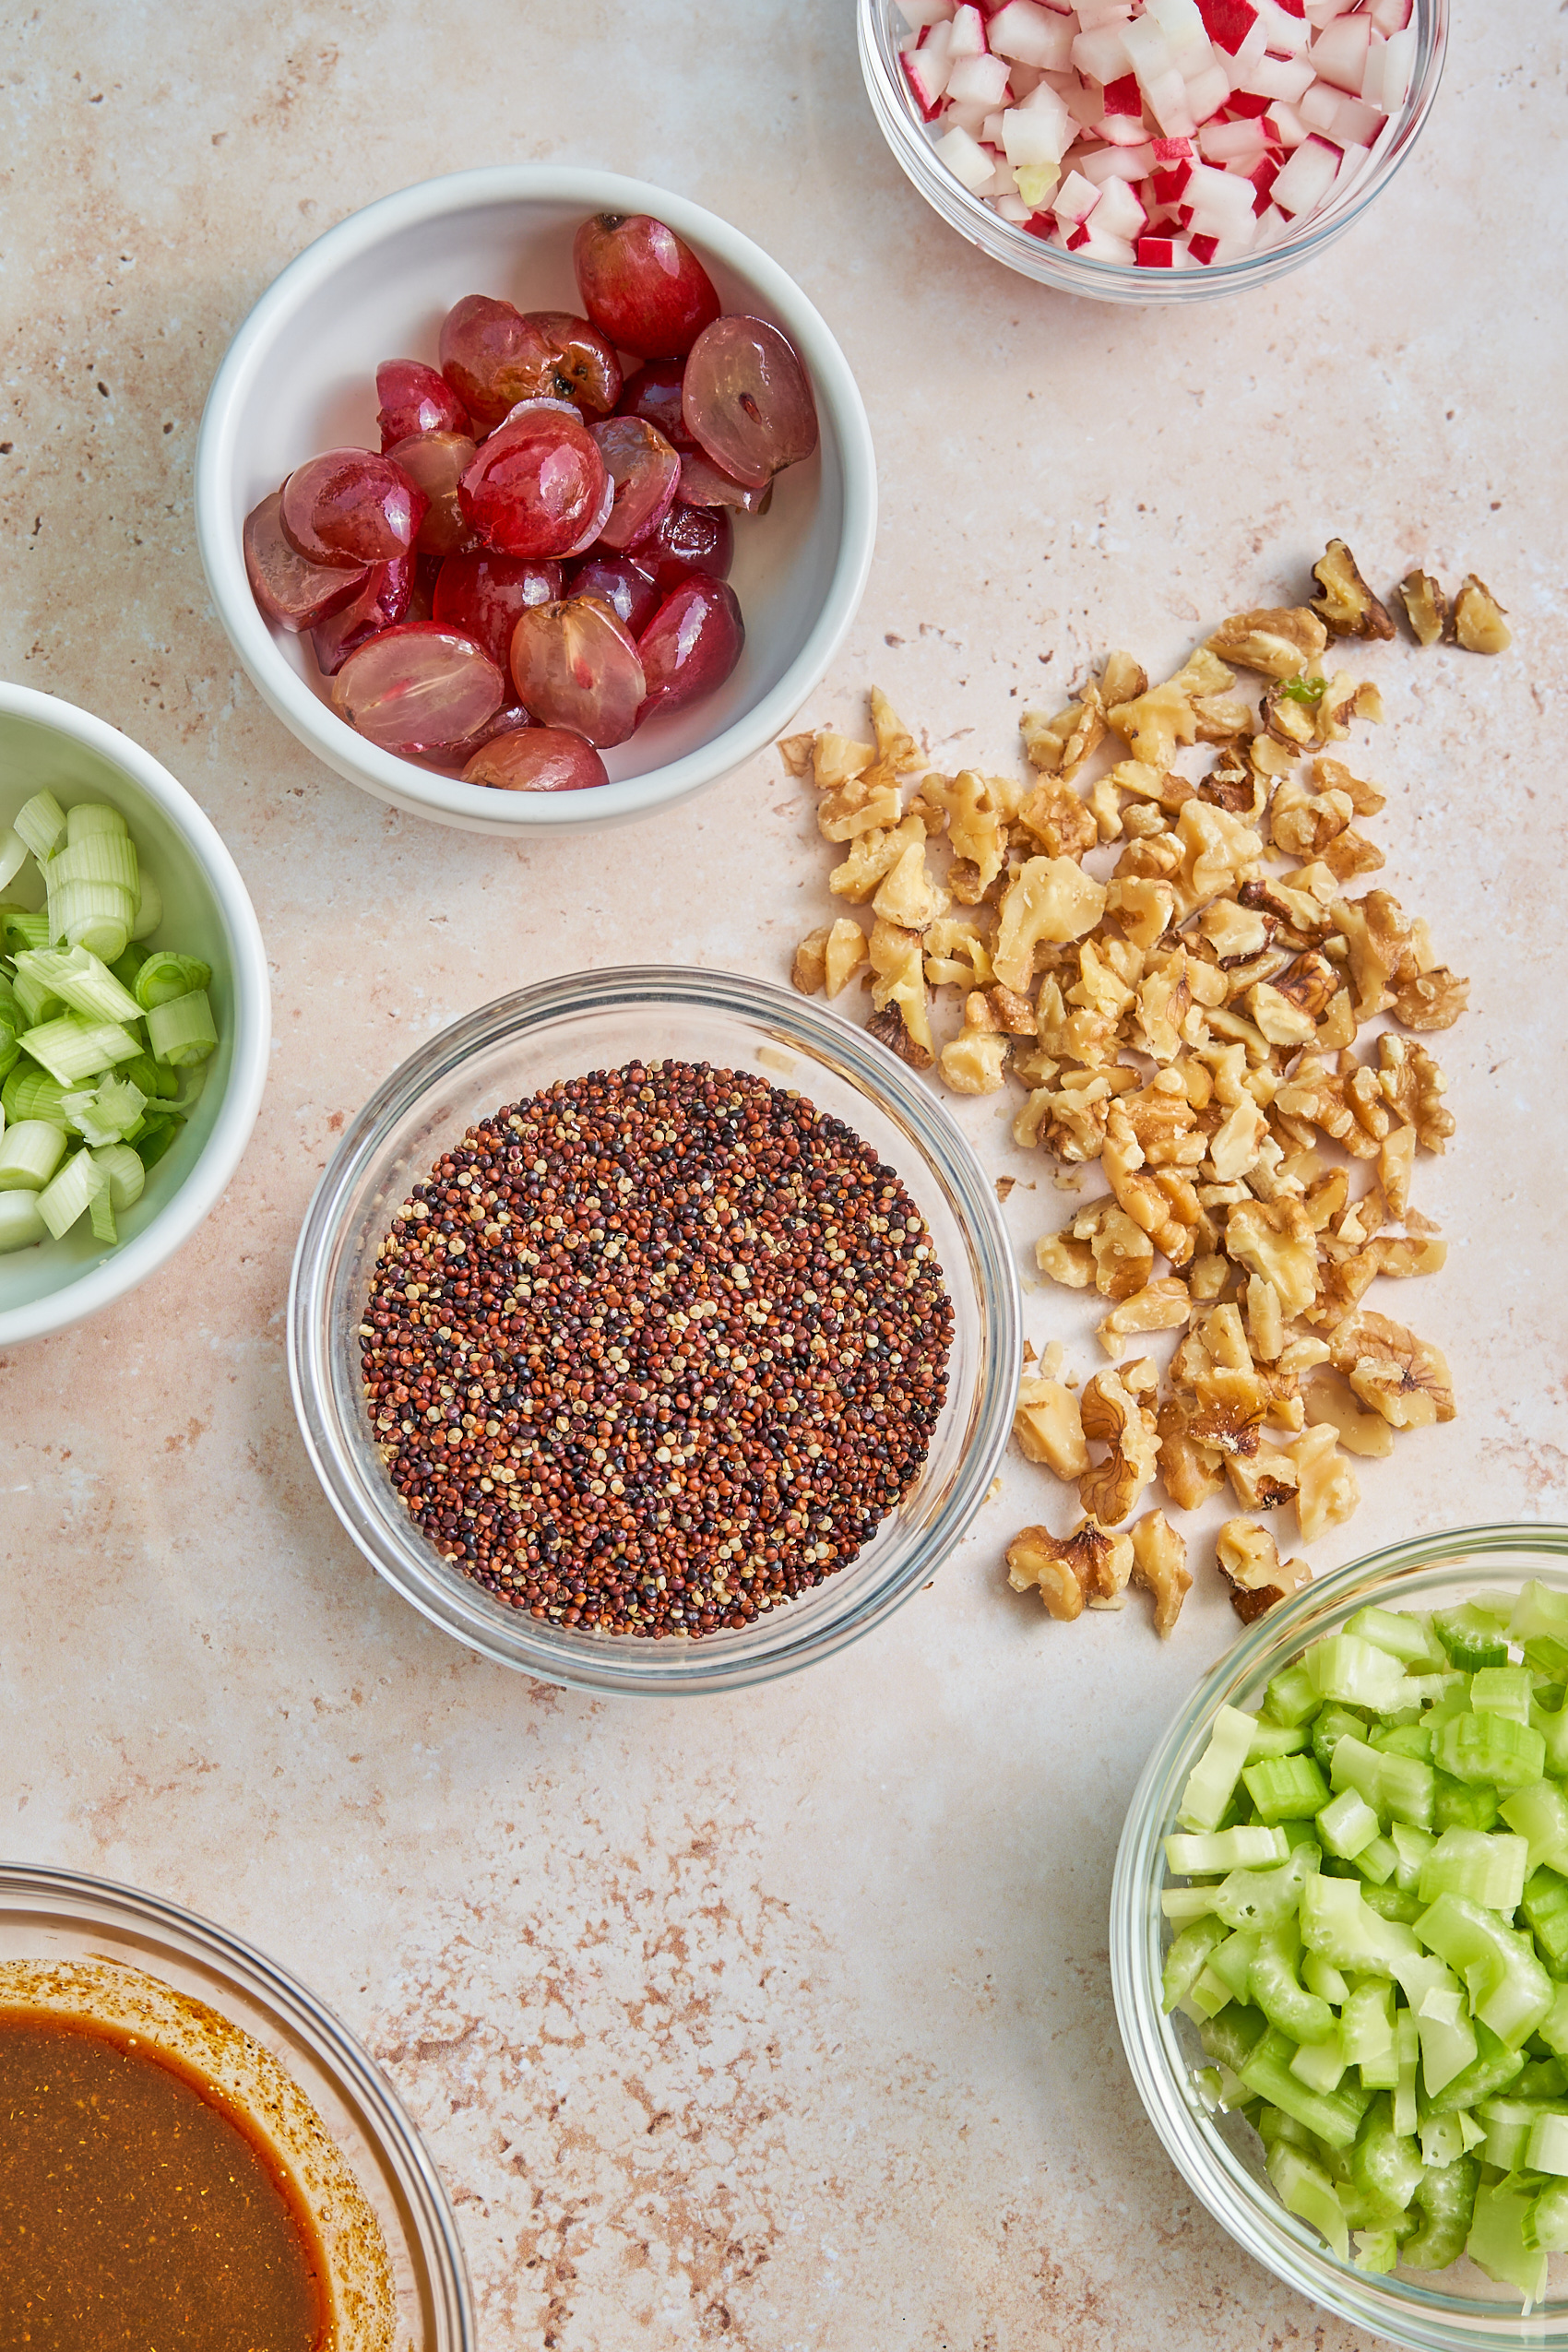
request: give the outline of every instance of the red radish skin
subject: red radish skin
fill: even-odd
[[[386,362],[377,369],[375,382],[380,405],[377,417],[383,454],[390,454],[396,444],[414,435],[439,433],[469,434],[469,413],[445,379],[434,369],[416,361],[401,359]]]
[[[463,780],[514,791],[562,791],[592,789],[609,782],[608,772],[599,752],[581,735],[568,729],[534,727],[497,736],[469,761],[463,771]]]
[[[719,295],[704,266],[689,246],[669,226],[647,215],[627,216],[606,212],[593,216],[576,231],[573,257],[579,291],[590,320],[613,345],[644,360],[683,358],[720,308]]]
[[[358,448],[339,448],[311,458],[292,472],[282,486],[279,519],[285,539],[311,563],[347,570],[389,561],[411,550],[429,505],[422,493],[388,457]]]
[[[246,519],[243,535],[243,551],[248,580],[264,616],[291,634],[301,634],[315,627],[360,596],[368,573],[363,566],[351,571],[313,564],[298,553],[283,535],[279,515],[281,494],[275,492],[263,500]]]
[[[374,636],[348,658],[333,680],[332,699],[338,713],[371,742],[393,754],[442,754],[473,735],[502,705],[505,693],[502,674],[475,640],[434,624],[399,624]]]
[[[474,637],[504,673],[508,673],[511,638],[517,618],[529,607],[559,600],[563,591],[563,574],[559,563],[507,556],[483,549],[447,557],[436,577],[432,615],[442,624]]]

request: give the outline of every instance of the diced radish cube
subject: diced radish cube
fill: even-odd
[[[1108,145],[1084,156],[1076,162],[1076,168],[1096,184],[1103,186],[1110,178],[1121,178],[1131,184],[1142,183],[1153,169],[1153,149],[1146,141],[1139,146],[1124,148]]]
[[[1359,94],[1365,67],[1372,28],[1368,18],[1345,16],[1336,18],[1320,32],[1308,52],[1309,59],[1320,77],[1344,91]]]
[[[1137,265],[1144,267],[1170,268],[1175,267],[1178,248],[1174,240],[1168,236],[1145,235],[1136,240],[1135,257]]]
[[[1282,166],[1280,159],[1277,155],[1269,154],[1260,159],[1248,174],[1249,179],[1256,191],[1253,207],[1255,214],[1261,215],[1269,204],[1273,186]]]
[[[1370,106],[1355,96],[1342,95],[1339,99],[1334,121],[1328,127],[1330,137],[1343,148],[1371,145],[1384,126],[1384,116],[1381,109]]]
[[[1187,101],[1195,120],[1201,125],[1208,121],[1224,108],[1231,94],[1230,79],[1223,65],[1217,60],[1208,69],[1186,81]]]
[[[979,8],[971,5],[961,5],[956,9],[952,21],[952,53],[956,59],[964,56],[979,56],[987,53],[988,46],[984,20]]]
[[[1032,218],[1030,207],[1017,196],[1004,196],[997,199],[995,207],[998,216],[1013,225],[1022,227]]]
[[[1168,137],[1190,137],[1197,124],[1189,103],[1185,83],[1174,64],[1171,50],[1157,26],[1148,18],[1132,19],[1123,30],[1123,40],[1145,95],[1147,106],[1161,132]]]
[[[924,119],[930,123],[940,114],[949,67],[948,58],[927,48],[903,54],[901,61],[905,76],[916,102]]]
[[[1094,227],[1097,234],[1106,233],[1134,240],[1146,226],[1147,213],[1126,181],[1116,179],[1104,183],[1094,216]]]
[[[1071,17],[1035,5],[1035,0],[1009,0],[988,25],[988,38],[992,53],[1037,68],[1062,70],[1068,65],[1075,29]]]
[[[1310,30],[1305,22],[1301,6],[1289,7],[1280,0],[1256,0],[1260,18],[1266,30],[1268,50],[1278,55],[1297,55],[1304,51],[1310,38]]]
[[[1240,90],[1233,90],[1228,102],[1226,112],[1229,117],[1253,119],[1261,122],[1267,113],[1272,101],[1259,94]]]
[[[1384,60],[1387,44],[1382,36],[1374,32],[1369,44],[1358,95],[1365,103],[1381,108]]]
[[[1313,85],[1315,76],[1312,65],[1304,61],[1282,59],[1268,55],[1247,69],[1241,87],[1248,92],[1261,95],[1271,101],[1284,101],[1295,105]]]
[[[1098,128],[1103,119],[1103,96],[1098,84],[1087,82],[1078,74],[1069,76],[1061,93],[1075,122],[1082,126]]]
[[[1341,162],[1341,149],[1313,132],[1290,156],[1275,181],[1271,193],[1273,203],[1293,219],[1313,209],[1330,192]]]
[[[1202,20],[1210,42],[1217,47],[1234,56],[1248,35],[1259,23],[1258,13],[1249,0],[1199,0]]]
[[[1003,131],[1004,114],[1000,112],[986,115],[980,134],[981,143],[989,147],[999,149],[1004,147],[1004,135]]]
[[[1075,227],[1087,219],[1100,200],[1101,191],[1075,170],[1064,180],[1051,208],[1057,220],[1066,228]]]
[[[972,194],[979,196],[992,192],[994,185],[994,172],[992,159],[967,130],[956,125],[935,142],[933,151]]]
[[[1413,0],[1371,0],[1367,12],[1374,25],[1387,37],[1401,31],[1410,25],[1413,14]]]
[[[1190,160],[1192,156],[1192,140],[1185,137],[1157,137],[1151,142],[1155,161],[1158,164],[1168,166]]]
[[[978,141],[980,137],[990,110],[982,103],[956,104],[948,100],[944,102],[942,121],[949,126],[961,127]]]
[[[1416,58],[1417,33],[1414,26],[1390,34],[1385,44],[1380,102],[1386,113],[1392,114],[1406,103],[1413,76]]]
[[[1102,85],[1111,84],[1127,74],[1130,62],[1124,42],[1125,26],[1113,23],[1087,32],[1080,32],[1072,44],[1071,62],[1078,73]]]
[[[1104,85],[1104,105],[1106,114],[1137,117],[1141,119],[1143,103],[1141,91],[1135,76],[1130,72]]]
[[[1309,128],[1293,106],[1280,101],[1271,108],[1267,120],[1272,125],[1278,143],[1287,149],[1298,148],[1311,134]]]
[[[1041,85],[1026,107],[1008,109],[1002,118],[1003,144],[1009,162],[1016,167],[1059,163],[1070,138],[1073,126],[1065,105],[1047,85]]]
[[[1171,166],[1156,171],[1152,176],[1154,192],[1157,199],[1161,205],[1175,205],[1182,196],[1191,174],[1191,165],[1184,160]]]
[[[1250,182],[1243,177],[1226,172],[1201,162],[1194,167],[1182,195],[1197,229],[1221,236],[1236,234],[1253,222],[1254,192]]]
[[[1218,164],[1240,160],[1250,163],[1266,151],[1268,142],[1260,122],[1253,119],[1207,125],[1199,133],[1200,150],[1206,160]]]
[[[1080,0],[1076,11],[1080,30],[1091,30],[1110,22],[1125,20],[1132,13],[1131,0]]]
[[[955,61],[948,81],[947,96],[956,103],[973,103],[994,109],[1003,107],[1008,96],[1007,65],[1005,60],[987,54],[982,56],[961,56]]]
[[[1304,14],[1308,23],[1321,28],[1338,17],[1348,14],[1359,5],[1359,0],[1305,0]]]
[[[1187,239],[1187,249],[1194,259],[1206,267],[1211,262],[1218,248],[1219,241],[1216,235],[1203,232],[1192,232]]]
[[[954,11],[954,0],[898,0],[900,12],[912,30],[922,30],[951,18]]]

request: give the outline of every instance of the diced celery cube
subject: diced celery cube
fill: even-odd
[[[1538,2025],[1552,2005],[1552,1985],[1526,1936],[1504,1925],[1497,1916],[1455,1895],[1441,1895],[1415,1924],[1420,1942],[1465,1977],[1475,2014],[1511,2047],[1516,2047]]]
[[[1549,1966],[1558,1977],[1568,1973],[1568,1880],[1550,1867],[1541,1866],[1529,1875],[1523,1894],[1522,1907],[1526,1921]]]
[[[1568,1985],[1559,1984],[1554,1987],[1552,2004],[1537,2029],[1537,2037],[1553,2050],[1563,2055],[1568,2055]]]
[[[1345,1630],[1386,1650],[1408,1669],[1441,1670],[1448,1665],[1447,1653],[1424,1617],[1409,1612],[1394,1612],[1373,1606],[1362,1609],[1348,1620]]]
[[[1423,2163],[1429,2167],[1441,2167],[1451,2163],[1465,2153],[1465,2140],[1457,2114],[1436,2115],[1429,2113],[1420,2125],[1420,2141]]]
[[[1469,1673],[1489,1667],[1505,1666],[1508,1661],[1507,1640],[1497,1621],[1468,1602],[1451,1610],[1436,1612],[1431,1619],[1432,1627],[1454,1665]]]
[[[1499,1817],[1499,1800],[1495,1789],[1484,1784],[1469,1787],[1441,1770],[1435,1776],[1432,1823],[1440,1833],[1451,1827],[1489,1829]]]
[[[1306,1725],[1289,1726],[1269,1721],[1260,1716],[1256,1720],[1249,1749],[1248,1763],[1253,1764],[1263,1759],[1278,1757],[1300,1752],[1310,1748],[1310,1732]]]
[[[1435,1782],[1432,1767],[1413,1757],[1384,1753],[1351,1734],[1336,1741],[1330,1764],[1331,1785],[1337,1790],[1354,1788],[1383,1820],[1405,1822],[1425,1829],[1431,1822]]]
[[[1262,1822],[1272,1824],[1287,1819],[1313,1818],[1327,1800],[1329,1792],[1321,1769],[1311,1755],[1293,1754],[1264,1759],[1247,1765],[1241,1777]]]
[[[1321,1704],[1320,1696],[1303,1664],[1299,1659],[1275,1676],[1265,1688],[1265,1713],[1277,1722],[1292,1728],[1302,1724],[1316,1713]]]
[[[1534,2199],[1503,2183],[1481,2187],[1476,2195],[1472,2220],[1466,2243],[1466,2251],[1478,2267],[1497,2283],[1514,2287],[1521,2294],[1526,2310],[1543,2299],[1547,2290],[1548,2254],[1526,2247],[1523,2233]],[[1406,2260],[1412,2259],[1407,2247]]]
[[[1227,1989],[1230,1998],[1244,2002],[1248,2002],[1251,1967],[1258,1949],[1259,1936],[1256,1931],[1243,1930],[1230,1934],[1212,1947],[1207,1955],[1207,1963],[1211,1971]]]
[[[1568,2176],[1568,2113],[1550,2109],[1539,2114],[1531,2128],[1525,2161],[1528,2168],[1560,2177]]]
[[[1401,1705],[1405,1674],[1400,1661],[1374,1645],[1351,1633],[1339,1633],[1318,1642],[1307,1655],[1308,1671],[1323,1698],[1381,1714]]]
[[[1395,2020],[1394,1990],[1390,1981],[1357,1981],[1342,2007],[1340,2030],[1348,2062],[1361,2066],[1363,2084],[1392,2089],[1397,2078],[1395,2059]],[[1369,2065],[1377,2071],[1372,2077],[1367,2073]]]
[[[1281,2139],[1271,2148],[1265,2160],[1270,2178],[1286,2209],[1310,2223],[1321,2234],[1331,2250],[1341,2262],[1348,2259],[1348,2234],[1341,2206],[1327,2173],[1301,2149]]]
[[[1477,2047],[1475,2058],[1428,2102],[1432,2112],[1463,2111],[1516,2084],[1525,2071],[1522,2051],[1507,2048],[1488,2026],[1478,2024],[1475,2028]]]
[[[1335,1749],[1342,1738],[1349,1736],[1365,1741],[1368,1727],[1366,1717],[1333,1705],[1323,1708],[1311,1727],[1313,1754],[1325,1772],[1329,1769]]]
[[[1310,2089],[1327,2094],[1336,2090],[1348,2067],[1340,2035],[1337,2029],[1332,2029],[1323,2041],[1300,2047],[1290,2062],[1290,2072]]]
[[[1225,1924],[1211,1914],[1194,1921],[1175,1936],[1166,1954],[1162,1982],[1162,2006],[1169,2013],[1191,1989],[1217,1946],[1226,1938]]]
[[[1228,1705],[1218,1709],[1205,1751],[1188,1776],[1178,1817],[1185,1828],[1199,1832],[1216,1830],[1233,1795],[1249,1751],[1254,1727],[1253,1717]]]
[[[1379,1835],[1368,1842],[1350,1860],[1358,1875],[1370,1882],[1380,1892],[1394,1874],[1397,1859],[1396,1850],[1389,1838]]]
[[[1318,1952],[1305,1952],[1301,1964],[1301,1979],[1308,1990],[1317,1995],[1341,2011],[1350,1996],[1350,1988],[1343,1973]]]
[[[1396,1726],[1372,1731],[1370,1744],[1380,1752],[1401,1755],[1427,1764],[1431,1764],[1432,1733],[1425,1722]]]
[[[1453,1828],[1443,1833],[1425,1858],[1417,1888],[1423,1903],[1432,1903],[1440,1895],[1453,1894],[1489,1909],[1512,1916],[1523,1895],[1529,1849],[1524,1837]]]
[[[1172,1834],[1164,1840],[1168,1865],[1174,1875],[1221,1873],[1239,1867],[1256,1867],[1289,1859],[1289,1848],[1279,1828],[1261,1825],[1241,1825],[1204,1835]]]
[[[1433,1741],[1434,1764],[1468,1787],[1484,1784],[1504,1793],[1544,1776],[1545,1741],[1540,1732],[1504,1715],[1471,1713],[1452,1717],[1439,1728]]]
[[[1526,1667],[1505,1667],[1479,1669],[1471,1678],[1470,1705],[1475,1713],[1503,1716],[1526,1726],[1529,1723],[1533,1687],[1531,1674]]]
[[[1507,1630],[1510,1640],[1524,1643],[1538,1635],[1554,1636],[1568,1645],[1568,1592],[1537,1580],[1528,1581],[1519,1592],[1509,1618]]]
[[[1414,1894],[1418,1890],[1420,1864],[1435,1841],[1430,1833],[1403,1823],[1396,1823],[1389,1833],[1396,1853],[1395,1884],[1402,1892]]]
[[[1319,1833],[1325,1848],[1330,1852],[1350,1859],[1378,1836],[1378,1816],[1354,1788],[1345,1788],[1339,1795],[1323,1806],[1316,1816]]]

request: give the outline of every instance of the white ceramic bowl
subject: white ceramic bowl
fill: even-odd
[[[213,1207],[233,1176],[254,1125],[265,1082],[270,1034],[270,995],[263,941],[244,882],[215,827],[187,792],[156,759],[106,722],[42,692],[0,683],[0,830],[6,829],[27,799],[47,786],[65,809],[79,801],[105,801],[120,810],[165,903],[157,941],[189,950],[212,966],[210,995],[220,1042],[208,1063],[206,1086],[177,1140],[149,1173],[141,1200],[117,1218],[121,1239],[114,1248],[95,1242],[85,1219],[63,1238],[0,1256],[0,1348],[68,1328],[131,1291],[181,1249]],[[35,901],[18,880],[2,895]]]
[[[328,231],[279,275],[239,331],[214,380],[204,415],[196,463],[196,521],[202,558],[217,611],[249,676],[275,714],[330,768],[388,803],[464,829],[527,838],[644,816],[710,783],[771,743],[822,677],[852,621],[865,584],[876,531],[876,467],[862,400],[840,349],[817,312],[785,272],[744,235],[686,200],[647,184],[598,171],[517,164],[431,180],[382,199]],[[243,564],[244,517],[304,457],[333,445],[376,445],[374,370],[383,360],[404,355],[434,362],[440,320],[462,295],[482,291],[529,307],[581,308],[571,264],[572,237],[585,217],[605,210],[653,212],[690,244],[710,271],[725,306],[769,318],[791,339],[814,382],[822,438],[814,457],[779,476],[767,517],[738,519],[733,582],[745,618],[746,647],[734,674],[712,698],[646,727],[606,755],[608,786],[565,794],[516,794],[466,783],[379,750],[338,718],[325,700],[307,641],[270,628],[256,607]]]

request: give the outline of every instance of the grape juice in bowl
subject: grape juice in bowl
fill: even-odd
[[[197,526],[213,597],[247,671],[274,709],[318,757],[381,799],[461,827],[511,834],[577,828],[647,814],[701,787],[769,743],[822,674],[857,607],[874,536],[874,468],[862,405],[841,351],[812,305],[768,257],[734,230],[668,193],[603,173],[525,165],[455,175],[386,198],[332,230],[283,273],[238,335],[209,395],[197,465]],[[505,692],[564,737],[562,766],[542,779],[505,772],[508,756],[539,754],[529,730],[495,742],[466,781],[459,762],[398,754],[377,719],[398,692],[406,620],[342,653],[354,612],[333,596],[331,572],[285,576],[303,557],[358,558],[311,533],[341,529],[331,480],[315,481],[309,460],[350,457],[350,533],[366,519],[381,557],[442,510],[458,529],[503,530],[541,434],[582,505],[582,532],[540,564],[517,653],[499,636],[454,683],[503,727],[492,663],[506,662]],[[617,336],[639,337],[636,319],[618,315],[616,254],[573,257],[585,224],[645,215],[669,227],[711,284],[721,315],[685,322],[696,338],[686,370],[717,343],[722,382],[738,396],[761,339],[795,355],[816,438],[784,435],[766,456],[724,444],[722,506],[704,511],[734,547],[734,562],[676,533],[662,593],[693,607],[661,623],[629,601],[650,527],[664,531],[694,508],[671,495],[672,435],[687,494],[715,492],[680,406],[661,407],[660,362],[624,341],[617,350],[579,314],[596,304]],[[484,338],[498,323],[516,338],[521,314],[557,321],[565,339],[542,377],[515,351],[497,402],[486,398]],[[500,610],[489,573],[412,624],[481,641]],[[604,655],[624,707],[577,710],[557,698],[586,648],[595,664]],[[695,623],[720,653],[700,699],[663,694]],[[278,627],[256,603],[257,531],[266,532],[282,597],[303,594],[299,619]],[[392,479],[417,460],[416,519],[360,494],[386,452]],[[462,564],[524,569],[497,538]],[[308,596],[325,576],[331,611],[315,614]],[[287,482],[291,505],[257,517]],[[740,362],[723,345],[737,334],[750,339]],[[672,340],[661,320],[641,340]],[[418,362],[396,377],[383,362]]]

